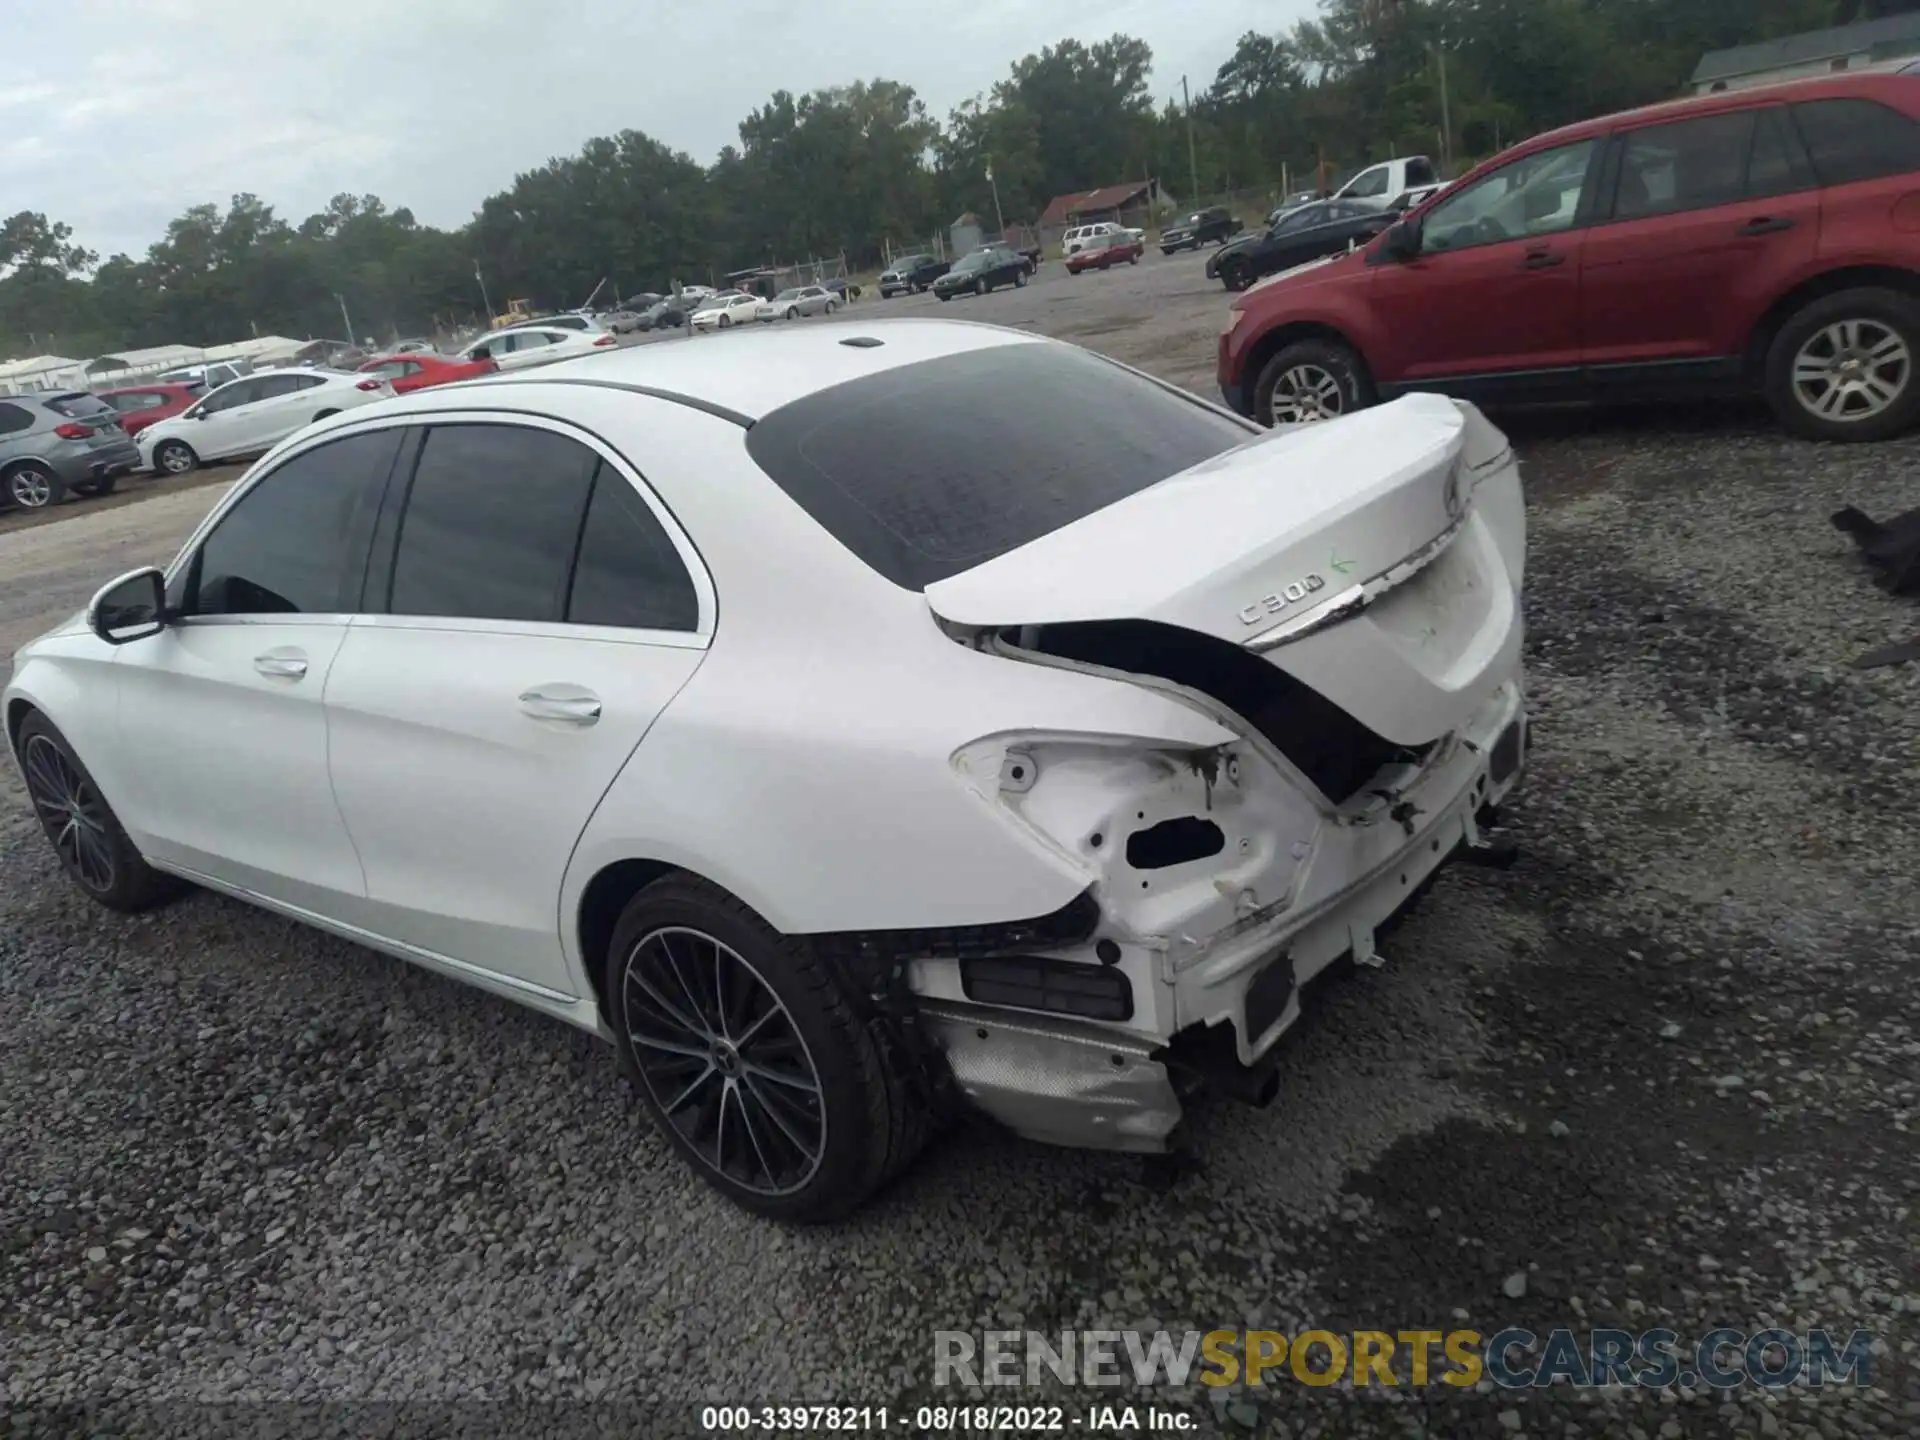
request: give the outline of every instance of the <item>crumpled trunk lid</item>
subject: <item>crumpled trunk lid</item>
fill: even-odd
[[[1520,498],[1505,439],[1472,408],[1438,396],[1415,395],[1328,423],[1278,431],[1209,460],[1006,554],[928,587],[928,604],[943,621],[977,629],[1020,629],[1114,621],[1147,621],[1228,641],[1276,666],[1394,745],[1424,746],[1462,725],[1510,673],[1520,642]],[[1504,480],[1483,495],[1481,482],[1498,473]]]

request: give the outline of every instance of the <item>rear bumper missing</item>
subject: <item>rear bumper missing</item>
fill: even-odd
[[[1340,861],[1351,868],[1353,881],[1309,912],[1253,916],[1185,956],[1162,981],[1172,993],[1163,1034],[969,1003],[952,996],[923,996],[918,1008],[926,1033],[943,1052],[958,1091],[973,1107],[1028,1138],[1075,1147],[1151,1153],[1165,1152],[1183,1114],[1181,1095],[1201,1081],[1234,1097],[1265,1103],[1278,1042],[1300,1015],[1300,990],[1335,961],[1349,955],[1364,963],[1377,961],[1376,939],[1452,859],[1486,842],[1475,817],[1507,796],[1521,777],[1527,738],[1523,698],[1516,682],[1503,687],[1435,765],[1401,797],[1414,808],[1405,820],[1383,819],[1343,837]],[[1203,1067],[1188,1063],[1196,1053],[1210,1057]]]

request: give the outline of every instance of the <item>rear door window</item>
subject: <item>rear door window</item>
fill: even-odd
[[[0,402],[0,435],[20,433],[33,428],[35,421],[33,413],[22,406]]]
[[[392,570],[389,610],[391,614],[556,623],[564,620],[571,568],[598,456],[579,442],[547,430],[511,424],[437,425],[427,433],[403,512]]]
[[[1758,111],[1746,109],[1630,131],[1623,139],[1613,218],[1631,220],[1734,203],[1742,199]]]
[[[602,461],[594,481],[572,581],[566,619],[573,624],[670,631],[694,631],[698,626],[698,600],[694,585],[669,536],[643,498],[623,476]]]
[[[768,413],[746,432],[748,453],[778,486],[855,555],[896,585],[916,591],[1016,548],[1254,437],[1236,421],[1083,350],[1049,343],[1015,343],[924,361],[832,386]]]
[[[1822,186],[1837,186],[1920,171],[1920,124],[1876,100],[1834,99],[1799,103],[1792,107],[1793,116],[1810,154],[1814,169]]]

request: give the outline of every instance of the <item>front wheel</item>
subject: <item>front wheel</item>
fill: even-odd
[[[927,1116],[890,1034],[862,1016],[850,982],[803,943],[781,936],[734,897],[690,876],[674,875],[648,885],[629,902],[616,927],[606,959],[605,1000],[623,1066],[661,1135],[708,1184],[748,1210],[779,1220],[820,1221],[846,1215],[907,1164],[926,1138]]]
[[[84,484],[77,484],[73,487],[78,494],[94,497],[100,497],[112,494],[118,484],[118,475],[109,474]]]
[[[1375,403],[1375,392],[1363,362],[1350,348],[1333,340],[1304,340],[1284,347],[1264,366],[1256,382],[1254,416],[1263,425],[1304,424],[1334,419]]]
[[[829,316],[836,312],[837,302],[829,299],[824,308],[824,313]]]
[[[1227,260],[1219,266],[1219,277],[1227,290],[1234,291],[1243,291],[1251,285],[1254,277],[1251,265],[1245,261],[1236,257]]]
[[[1920,416],[1920,384],[1915,375],[1916,355],[1920,355],[1920,304],[1900,291],[1861,287],[1830,295],[1808,304],[1786,321],[1768,349],[1765,377],[1766,399],[1783,426],[1806,438],[1839,441],[1869,441],[1889,438],[1910,428]]]
[[[155,451],[154,460],[156,469],[168,475],[179,475],[191,472],[199,463],[197,455],[185,442],[176,440],[162,441]]]
[[[1024,287],[1029,272],[1024,269],[1015,271],[1014,278],[1014,284],[1016,288]]]
[[[114,910],[131,912],[145,909],[186,889],[183,883],[148,866],[132,844],[92,777],[57,728],[38,711],[29,713],[20,726],[17,745],[30,802],[66,873],[94,900]]]
[[[722,314],[718,320],[718,328],[730,328],[732,322],[729,316]]]
[[[951,293],[943,291],[937,291],[936,294],[938,300],[943,303],[948,303],[951,298]]]
[[[29,462],[14,467],[5,474],[5,492],[13,505],[25,510],[39,510],[58,503],[65,497],[66,487],[62,479],[50,469],[37,463]]]

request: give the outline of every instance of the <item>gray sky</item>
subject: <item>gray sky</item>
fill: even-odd
[[[1249,28],[1273,32],[1314,11],[1312,0],[815,0],[807,6],[764,0],[711,0],[691,5],[592,0],[338,0],[318,6],[264,0],[0,0],[0,31],[16,64],[0,96],[0,211],[37,210],[73,225],[77,241],[105,256],[123,250],[139,258],[186,206],[254,191],[294,224],[339,192],[377,193],[391,206],[408,205],[423,223],[455,227],[516,174],[577,150],[588,138],[634,127],[709,163],[747,112],[781,87],[796,93],[876,75],[912,84],[936,117],[1004,76],[1013,60],[1070,35],[1088,43],[1122,31],[1153,46],[1157,97],[1176,93],[1182,73],[1200,90]]]

